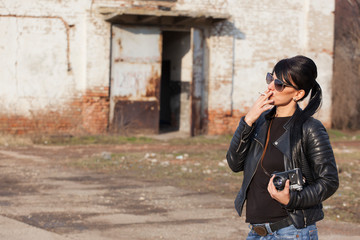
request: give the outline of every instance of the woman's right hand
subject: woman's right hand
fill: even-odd
[[[272,91],[268,90],[266,92],[259,97],[246,115],[244,121],[250,126],[252,126],[255,121],[259,118],[262,113],[272,108],[274,100],[269,100],[269,99],[273,93]]]

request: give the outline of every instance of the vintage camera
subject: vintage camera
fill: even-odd
[[[273,179],[273,183],[276,189],[280,191],[284,189],[287,178],[290,182],[290,190],[295,191],[293,190],[301,191],[303,188],[303,183],[304,185],[302,174],[300,169],[299,168],[295,168],[295,169],[287,171],[281,172],[275,172],[272,174],[276,176]]]

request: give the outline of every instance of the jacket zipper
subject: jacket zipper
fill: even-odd
[[[245,127],[241,133],[240,138],[240,142],[238,147],[236,151],[238,153],[242,144],[243,142],[244,144],[245,140],[243,140],[243,136],[245,131]],[[249,134],[254,130],[252,129],[251,129]]]
[[[253,139],[260,144],[263,149],[264,149],[264,147],[262,143],[258,140],[255,138]]]
[[[252,179],[254,176],[256,172],[256,170],[258,167],[260,161],[258,159],[258,162],[256,166],[255,170],[252,175],[248,185],[246,186],[245,191],[246,193],[247,191],[247,190],[249,186],[250,182],[251,184]],[[264,148],[261,142],[260,142],[256,139],[254,139],[255,141],[259,143],[262,147],[263,148]],[[241,207],[241,211],[242,211],[244,204],[245,201],[243,201]]]

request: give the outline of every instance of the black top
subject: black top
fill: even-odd
[[[280,203],[273,199],[271,197],[267,189],[270,177],[265,174],[260,161],[257,168],[257,169],[248,189],[246,205],[246,221],[252,224],[269,223],[275,222],[283,219],[288,216],[287,211],[282,207]],[[268,146],[263,161],[263,166],[269,174],[271,174],[276,171],[284,171],[284,158],[282,153],[276,147],[276,140],[285,132],[284,125],[291,117],[277,117],[273,119],[270,131],[270,136]]]

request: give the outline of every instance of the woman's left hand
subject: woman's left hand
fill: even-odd
[[[271,197],[279,202],[284,205],[286,205],[288,204],[290,200],[289,181],[288,179],[286,182],[285,187],[282,191],[278,191],[275,187],[273,183],[273,179],[275,176],[276,175],[272,176],[268,184],[268,185],[267,189]]]

